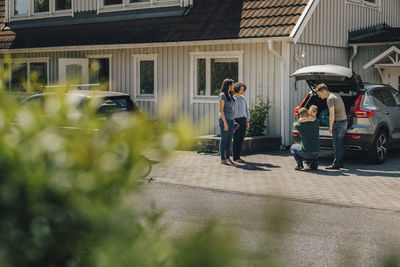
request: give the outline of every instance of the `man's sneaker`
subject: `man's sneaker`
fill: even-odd
[[[319,161],[315,160],[310,164],[310,169],[313,170],[317,170],[318,168],[318,162]]]
[[[304,166],[300,165],[299,165],[295,167],[295,170],[299,171],[303,170]]]
[[[331,166],[328,166],[324,169],[333,170],[340,170],[341,166],[329,165]]]

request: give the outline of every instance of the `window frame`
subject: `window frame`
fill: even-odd
[[[148,2],[142,3],[129,3],[129,0],[122,0],[122,4],[104,5],[104,0],[99,0],[97,1],[98,5],[98,13],[109,12],[125,10],[140,9],[154,8],[170,6],[182,6],[182,0],[149,0]]]
[[[89,59],[89,66],[90,64],[90,59],[108,59],[109,61],[109,91],[112,91],[113,84],[112,75],[112,54],[87,54],[86,57],[87,58]],[[89,70],[90,72],[90,67]]]
[[[28,0],[28,14],[20,15],[15,15],[15,4],[14,0],[6,0],[7,5],[5,9],[10,11],[6,13],[6,19],[10,21],[15,21],[31,19],[37,19],[50,17],[67,16],[73,16],[74,4],[74,0],[71,0],[71,9],[59,10],[55,10],[55,1],[57,0],[49,0],[49,11],[41,12],[34,12],[34,1],[36,0]]]
[[[32,89],[31,86],[30,75],[31,77],[31,68],[30,64],[33,63],[46,63],[46,67],[47,71],[46,75],[47,80],[47,84],[45,85],[49,85],[50,70],[49,69],[49,57],[45,57],[41,58],[16,58],[11,60],[13,61],[9,62],[6,62],[3,60],[0,61],[1,68],[0,68],[3,72],[4,68],[4,64],[22,64],[26,63],[27,65],[27,85],[28,85],[26,89],[28,91]],[[11,90],[12,74],[12,68],[8,69],[9,75],[8,73],[7,87],[6,85],[7,90]]]
[[[352,4],[359,5],[365,7],[375,8],[379,9],[380,7],[380,0],[375,0],[375,3],[372,3],[365,0],[347,0],[347,3]]]
[[[133,69],[134,73],[133,77],[135,77],[134,82],[134,99],[137,101],[144,101],[157,102],[158,83],[157,79],[158,75],[158,54],[137,54],[133,55],[134,68]],[[141,94],[140,81],[140,62],[143,61],[147,61],[150,60],[154,61],[154,87],[153,94]]]
[[[238,80],[243,82],[243,58],[244,50],[236,50],[234,51],[224,51],[202,52],[191,52],[190,55],[191,59],[190,66],[190,98],[191,104],[196,103],[217,103],[219,97],[211,95],[211,64],[210,66],[211,59],[236,58],[238,59]],[[197,59],[201,59],[206,58],[206,95],[197,95]]]

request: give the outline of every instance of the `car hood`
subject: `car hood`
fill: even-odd
[[[308,66],[300,69],[289,76],[294,77],[297,81],[301,80],[305,80],[309,84],[312,89],[318,84],[322,82],[326,83],[328,86],[333,85],[343,85],[348,90],[355,91],[359,91],[363,86],[360,77],[355,74],[352,69],[341,66],[328,64],[326,65],[318,65]]]

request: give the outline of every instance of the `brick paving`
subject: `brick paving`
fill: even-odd
[[[278,197],[317,203],[346,206],[354,206],[395,211],[400,211],[400,151],[393,151],[384,165],[370,165],[363,160],[364,155],[359,153],[346,153],[345,168],[339,171],[323,169],[332,161],[332,151],[325,151],[321,153],[319,170],[315,171],[308,170],[300,171],[294,171],[295,162],[288,152],[279,152],[251,155],[242,157],[247,163],[234,166],[226,166],[219,164],[219,155],[200,155],[195,152],[177,151],[171,159],[166,162],[154,165],[150,177],[159,182],[206,188],[209,189],[239,192],[247,194]]]

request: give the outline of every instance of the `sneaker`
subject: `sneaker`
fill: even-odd
[[[299,171],[303,170],[304,166],[300,165],[299,165],[295,167],[295,170]]]
[[[233,161],[240,163],[245,163],[245,161],[239,158],[239,159]]]
[[[329,165],[331,166],[328,166],[324,169],[333,170],[340,170],[341,166]]]

